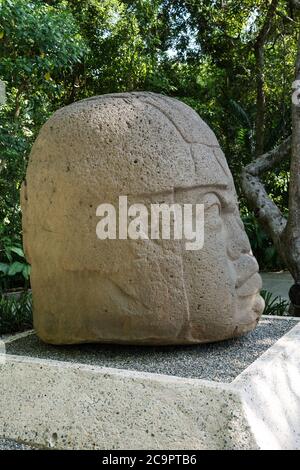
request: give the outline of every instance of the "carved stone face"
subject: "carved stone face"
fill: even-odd
[[[214,134],[192,109],[177,100],[150,93],[132,93],[100,96],[79,102],[60,110],[45,124],[32,150],[25,183],[22,189],[23,226],[25,251],[32,266],[32,282],[35,327],[43,341],[59,344],[86,342],[102,342],[158,344],[184,344],[223,340],[248,332],[254,328],[263,310],[263,301],[259,295],[261,281],[239,213],[233,181],[224,156]],[[128,195],[128,204],[141,203],[149,208],[151,203],[205,204],[205,241],[202,250],[186,251],[183,240],[99,240],[96,236],[96,208],[102,203],[109,203],[117,207],[119,195]]]

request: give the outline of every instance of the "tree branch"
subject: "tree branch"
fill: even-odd
[[[266,153],[249,164],[245,167],[245,171],[250,174],[254,176],[258,176],[264,172],[272,169],[285,158],[291,152],[292,146],[292,137],[290,136],[276,148]]]
[[[242,188],[249,203],[255,211],[258,218],[264,226],[272,238],[280,245],[280,238],[286,226],[287,221],[277,206],[270,197],[269,197],[259,176],[264,172],[273,168],[290,154],[292,146],[292,138],[290,137],[272,151],[268,152],[249,164],[242,170],[241,179]]]
[[[256,40],[255,45],[259,47],[264,45],[268,37],[272,25],[272,21],[278,5],[279,1],[280,0],[272,0],[271,5],[270,3],[269,8],[263,25],[258,35]]]

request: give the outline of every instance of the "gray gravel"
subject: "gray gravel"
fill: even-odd
[[[297,320],[289,319],[270,319],[262,319],[255,331],[237,339],[214,344],[179,347],[173,346],[158,347],[106,345],[52,346],[44,344],[34,335],[15,341],[7,346],[7,353],[64,361],[124,369],[164,374],[192,378],[199,378],[217,381],[230,382],[288,331],[297,324]]]
[[[0,450],[32,450],[34,449],[27,445],[21,444],[15,441],[7,439],[1,439],[0,437]]]

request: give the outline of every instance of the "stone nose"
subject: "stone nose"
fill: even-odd
[[[238,259],[233,262],[237,276],[236,281],[236,288],[240,287],[259,271],[259,267],[257,262],[255,258],[252,254],[243,254]]]
[[[245,231],[243,223],[239,217],[232,217],[228,225],[227,253],[231,261],[238,260],[242,255],[247,254],[252,254],[251,246],[247,235]]]

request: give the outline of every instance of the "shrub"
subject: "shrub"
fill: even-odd
[[[22,293],[19,297],[7,296],[0,296],[0,335],[13,333],[26,330],[32,328],[32,297],[30,292],[27,291]]]
[[[0,293],[11,288],[27,288],[29,285],[30,265],[26,262],[19,235],[9,236],[5,234],[5,227],[0,225]]]
[[[261,296],[264,298],[265,302],[265,309],[263,313],[265,315],[286,316],[288,315],[289,301],[285,299],[280,296],[274,296],[271,292],[264,290],[262,291],[261,292]]]

